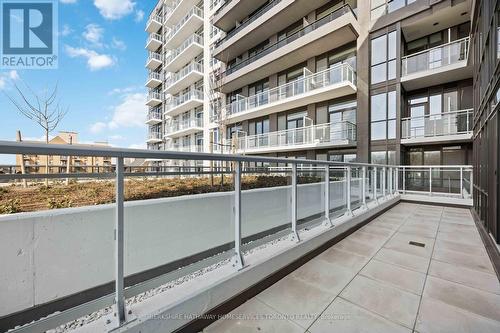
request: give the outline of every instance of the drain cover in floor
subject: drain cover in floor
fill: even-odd
[[[425,244],[423,243],[413,241],[409,241],[409,244],[415,246],[421,247],[425,247]]]

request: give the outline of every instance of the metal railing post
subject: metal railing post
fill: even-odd
[[[362,189],[361,187],[362,195],[362,204],[363,208],[367,208],[366,199],[366,179],[367,173],[366,166],[363,166],[362,169]]]
[[[377,181],[377,167],[374,167],[373,172],[374,172],[373,185],[373,190],[374,200],[378,203],[377,186],[378,186]]]
[[[292,165],[292,177],[291,200],[291,208],[292,230],[292,240],[299,242],[300,240],[297,229],[297,211],[298,213],[297,206],[297,166],[294,162]]]
[[[348,166],[346,168],[346,200],[347,198],[346,204],[347,208],[346,209],[346,215],[354,215],[352,214],[351,205],[351,168],[352,167]]]
[[[234,224],[235,240],[234,255],[232,259],[233,265],[235,267],[239,270],[243,268],[244,264],[243,257],[241,251],[241,187],[241,161],[235,162],[234,188]]]
[[[388,172],[388,193],[391,197],[393,194],[393,168],[391,167],[389,167]]]
[[[118,157],[116,164],[116,197],[115,228],[114,232],[115,244],[115,299],[117,326],[120,327],[125,321],[124,277],[124,171],[124,161],[123,157]]]
[[[464,168],[460,167],[460,195],[463,199],[464,196],[463,195],[463,169]]]
[[[324,225],[330,227],[334,227],[330,218],[330,168],[328,164],[326,167],[325,165],[325,184],[324,182],[325,190],[325,220]]]
[[[429,167],[429,195],[433,196],[432,195],[432,167]]]
[[[386,196],[386,174],[387,172],[386,167],[383,167],[382,170],[383,174],[382,181],[382,194],[385,199]]]
[[[395,171],[396,172],[395,179],[395,193],[398,193],[399,195],[399,168],[396,168]]]
[[[470,190],[469,194],[472,198],[474,194],[473,193],[473,173],[472,168],[469,172],[470,176],[469,183],[470,181]]]
[[[403,172],[402,176],[403,186],[403,194],[407,193],[406,192],[406,168],[403,166],[402,170]]]

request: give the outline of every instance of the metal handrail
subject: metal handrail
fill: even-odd
[[[402,76],[407,75],[421,71],[442,67],[461,61],[466,61],[468,58],[470,39],[470,37],[467,37],[444,44],[425,50],[421,51],[402,57]],[[410,61],[414,59],[417,62],[415,70],[409,70]],[[459,48],[458,53],[452,56],[452,48],[458,46]],[[436,60],[432,61],[431,55],[438,54],[440,55]],[[420,63],[423,63],[423,67],[419,68],[418,64],[419,58],[423,58]]]
[[[304,36],[326,24],[336,19],[349,12],[355,15],[351,8],[347,3],[341,7],[328,15],[306,26],[287,37],[273,44],[268,46],[261,51],[249,58],[242,60],[227,68],[225,72],[220,75],[228,75],[236,71],[272,52]]]
[[[234,29],[227,32],[226,36],[215,43],[215,47],[217,47],[232,37],[244,28],[246,27],[260,17],[265,13],[282,1],[283,0],[272,0],[258,11],[256,12],[251,16],[245,19],[237,26]]]
[[[466,110],[461,110],[446,112],[438,114],[430,114],[422,116],[402,118],[402,138],[427,137],[447,135],[464,134],[472,133],[472,123],[471,118],[473,114],[473,109],[464,109]],[[462,124],[465,128],[460,128],[459,118],[464,118]]]
[[[167,41],[171,39],[184,25],[189,19],[192,16],[196,15],[203,19],[203,10],[198,7],[194,6],[196,7],[191,8],[189,12],[172,28],[171,28],[166,36]]]
[[[203,127],[203,119],[201,118],[193,118],[195,119],[190,119],[179,121],[173,121],[169,127],[169,134],[187,129],[192,128],[199,128]]]
[[[356,85],[356,79],[355,70],[347,63],[342,63],[316,73],[314,73],[299,79],[259,93],[236,101],[226,105],[227,114],[229,115],[249,110],[279,101],[294,97],[321,88],[346,81]]]
[[[150,34],[147,41],[148,43],[152,40],[155,39],[161,42],[163,41],[163,40],[162,36],[156,33],[151,33],[153,34]]]
[[[166,87],[168,87],[176,83],[181,80],[189,74],[189,73],[197,71],[198,72],[203,73],[203,65],[197,62],[193,62],[174,73],[171,76],[166,79],[165,83]]]
[[[179,96],[173,96],[167,106],[167,112],[188,101],[193,99],[197,99],[202,100],[203,98],[203,91],[199,90],[191,90]]]
[[[157,119],[160,120],[162,119],[161,115],[161,111],[159,110],[153,110],[155,111],[150,111],[148,114],[147,120]]]
[[[149,92],[148,97],[148,99],[157,99],[161,100],[161,94],[158,92]]]
[[[161,73],[157,72],[149,72],[148,76],[148,80],[152,80],[153,79],[157,80],[162,81],[162,77]]]
[[[197,34],[193,34],[187,39],[177,48],[170,53],[166,59],[166,64],[168,65],[169,64],[186,49],[190,45],[195,43],[199,44],[203,46],[203,37]]]

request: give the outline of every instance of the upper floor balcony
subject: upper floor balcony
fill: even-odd
[[[146,29],[145,30],[149,33],[155,33],[159,31],[162,26],[162,22],[163,22],[162,16],[155,14],[156,15],[151,15],[148,20],[146,25]]]
[[[472,66],[468,63],[470,43],[470,37],[466,37],[452,42],[406,56],[402,58],[402,73],[401,82],[407,90],[413,90],[428,86],[436,85],[468,78],[472,78]]]
[[[150,51],[154,52],[158,50],[162,45],[163,37],[160,35],[156,33],[151,33],[148,37],[146,45],[146,48]]]
[[[174,144],[169,146],[168,147],[167,145],[166,150],[184,152],[203,152],[203,146],[201,145],[186,145],[178,144]]]
[[[306,26],[285,38],[273,44],[268,46],[261,51],[250,57],[242,60],[227,68],[221,79],[221,92],[227,93],[246,85],[269,76],[270,74],[279,72],[288,68],[292,64],[300,63],[310,58],[323,53],[357,39],[359,28],[357,20],[355,15],[349,6],[345,5],[324,17]]]
[[[149,52],[148,57],[146,63],[146,68],[153,70],[157,69],[158,67],[162,65],[162,57],[161,53],[155,52]]]
[[[401,137],[401,144],[445,143],[459,141],[470,141],[472,138],[473,124],[472,120],[473,114],[473,110],[469,109],[438,114],[434,114],[417,117],[402,118]]]
[[[356,125],[347,121],[341,122],[320,124],[285,130],[255,135],[245,136],[241,136],[236,139],[236,149],[238,153],[265,153],[295,150],[301,150],[334,147],[342,147],[351,146],[356,144]]]
[[[168,103],[166,108],[165,115],[172,117],[180,114],[184,112],[195,108],[199,106],[203,105],[204,96],[203,95],[203,91],[199,90],[191,90],[187,92],[178,96],[172,96],[169,103]]]
[[[148,113],[147,118],[145,123],[149,125],[154,125],[162,122],[162,113],[160,108],[156,107],[154,108],[150,108],[149,112]]]
[[[146,104],[147,105],[151,107],[157,106],[158,105],[162,103],[163,99],[163,94],[159,92],[154,91],[150,91],[147,97]]]
[[[179,71],[174,73],[170,74],[165,81],[165,92],[169,94],[173,95],[192,85],[203,78],[203,65],[197,62],[193,62],[187,66],[186,66]]]
[[[312,73],[304,68],[304,77],[294,81],[262,92],[258,94],[242,98],[226,106],[227,117],[230,122],[237,122],[247,119],[295,108],[322,101],[356,93],[356,72],[349,64],[343,63],[324,70],[317,73]]]
[[[183,41],[187,39],[190,35],[194,34],[197,30],[203,26],[203,10],[198,7],[194,6],[189,11],[176,25],[169,29],[166,35],[165,40],[165,47],[169,49],[174,49],[181,45]]]
[[[212,18],[212,24],[224,31],[228,31],[233,28],[236,22],[240,22],[246,17],[269,0],[257,0],[253,1],[239,0],[225,0],[223,5],[222,5],[217,9]]]
[[[327,0],[305,1],[295,0],[272,0],[258,10],[254,12],[240,22],[231,30],[226,30],[226,35],[215,44],[214,56],[223,62],[234,58],[262,42],[263,38],[276,34],[285,29],[293,22],[299,21],[306,15],[317,8],[328,2]]]
[[[159,143],[163,141],[163,137],[162,136],[161,131],[150,131],[148,134],[148,136],[146,142],[150,144],[153,143]]]
[[[170,4],[166,6],[166,12],[164,22],[165,25],[169,27],[173,26],[183,18],[188,12],[192,8],[200,1],[198,0],[174,0]]]
[[[198,132],[203,131],[203,118],[194,118],[192,119],[173,121],[168,128],[166,132],[165,136],[170,137],[178,137],[193,134]]]
[[[147,81],[146,82],[146,86],[149,88],[154,88],[162,84],[162,74],[158,72],[149,72]]]
[[[197,34],[193,34],[187,39],[177,48],[171,51],[170,54],[166,57],[165,66],[165,70],[169,72],[175,72],[179,70],[197,56],[203,52],[203,37]]]

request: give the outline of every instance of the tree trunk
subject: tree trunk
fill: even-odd
[[[49,174],[49,155],[47,155],[46,158],[46,165],[45,163],[46,170],[46,174]],[[45,139],[47,145],[49,142],[49,133],[47,129],[45,132]],[[45,182],[46,187],[48,187],[49,183],[48,177],[47,179],[46,177]]]

